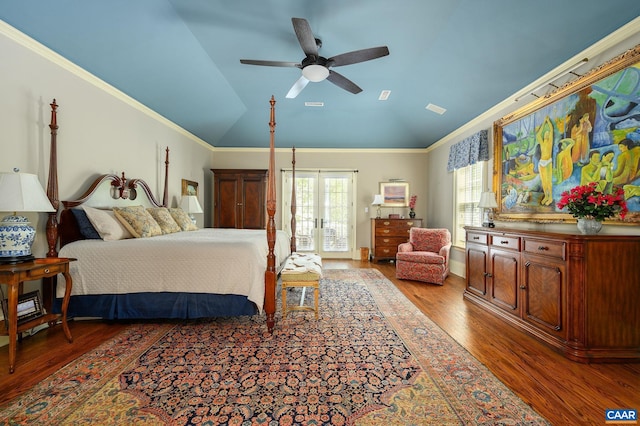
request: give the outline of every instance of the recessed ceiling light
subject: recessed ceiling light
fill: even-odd
[[[391,92],[390,90],[382,90],[378,99],[381,101],[384,101],[388,99]]]
[[[305,106],[310,107],[323,107],[324,105],[324,103],[322,102],[304,102]]]
[[[446,111],[446,109],[431,103],[430,103],[425,107],[428,111],[429,110],[441,115],[445,113]]]

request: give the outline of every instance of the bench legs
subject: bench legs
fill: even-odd
[[[297,310],[304,311],[314,311],[316,320],[319,318],[319,281],[282,281],[282,303],[283,319],[285,319],[288,312]],[[295,287],[312,287],[314,290],[314,307],[302,305],[298,306],[287,306],[287,289]]]

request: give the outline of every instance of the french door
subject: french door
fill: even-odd
[[[348,171],[296,170],[295,178],[296,198],[296,250],[302,252],[314,252],[328,258],[352,258],[354,248],[355,208],[353,204],[356,172]],[[291,233],[291,201],[292,175],[291,171],[283,171],[283,203],[282,218],[283,228]]]

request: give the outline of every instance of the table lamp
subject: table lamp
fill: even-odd
[[[373,206],[377,206],[376,214],[376,218],[380,218],[381,216],[381,210],[380,206],[384,203],[384,199],[382,195],[383,194],[375,194],[374,197],[372,204]]]
[[[18,216],[16,212],[51,212],[55,211],[38,179],[37,174],[19,173],[18,169],[14,169],[14,173],[0,173],[0,211],[9,212],[14,212],[13,215],[5,216],[0,222],[0,264],[14,264],[34,260],[31,250],[35,237],[36,231],[30,224],[27,218],[23,216]]]
[[[196,213],[204,213],[199,203],[197,196],[193,195],[188,195],[182,197],[180,205],[181,209],[188,213],[190,218],[195,225],[196,220],[193,214]]]
[[[495,226],[493,220],[493,209],[498,207],[496,199],[494,192],[482,192],[478,206],[479,208],[483,209],[483,221],[482,226],[485,227],[494,228]]]

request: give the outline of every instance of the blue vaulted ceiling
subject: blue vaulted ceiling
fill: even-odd
[[[216,147],[263,147],[268,145],[268,100],[273,94],[277,101],[277,145],[316,148],[426,148],[622,26],[640,15],[639,0],[263,0],[13,0],[0,3],[0,19]],[[388,45],[390,56],[333,69],[362,87],[363,91],[354,95],[326,81],[309,84],[295,100],[284,97],[300,74],[299,68],[266,67],[240,64],[240,59],[252,59],[300,62],[304,57],[290,21],[293,16],[307,19],[316,37],[322,39],[321,55],[326,57],[370,47]],[[424,108],[429,102],[447,109],[443,116]],[[392,91],[388,101],[377,100],[382,90]],[[324,107],[306,107],[304,102],[324,102]]]

